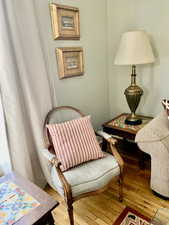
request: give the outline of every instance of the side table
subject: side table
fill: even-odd
[[[122,140],[123,144],[124,142],[128,142],[133,143],[133,148],[139,151],[139,165],[141,169],[144,169],[145,165],[144,162],[145,157],[145,153],[144,153],[140,150],[135,142],[135,137],[138,131],[151,121],[153,118],[154,117],[143,116],[139,115],[139,116],[142,120],[142,124],[140,125],[132,126],[134,125],[129,125],[125,124],[125,121],[126,117],[130,114],[124,113],[103,124],[103,131],[104,131],[110,134],[115,138]]]
[[[60,204],[44,191],[34,184],[28,180],[24,178],[18,174],[13,172],[11,172],[11,173],[7,175],[0,178],[0,183],[7,182],[7,181],[12,182],[17,185],[37,200],[40,204],[37,208],[33,209],[19,220],[14,224],[16,225],[42,225],[54,225],[54,220],[51,213],[53,209],[59,205]]]

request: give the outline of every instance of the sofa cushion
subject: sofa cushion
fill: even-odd
[[[62,166],[61,168],[63,172],[64,171],[68,170],[68,169],[87,161],[96,159],[104,157],[104,153],[102,152],[100,147],[98,143],[92,126],[90,120],[90,116],[80,118],[76,119],[62,123],[58,124],[51,124],[47,125],[47,127],[52,138],[53,143],[57,158],[61,162]]]
[[[169,125],[167,116],[165,111],[162,111],[157,117],[152,120],[144,127],[138,132],[136,136],[135,141],[139,143],[140,142],[150,142],[161,141],[168,137],[169,135]]]
[[[69,170],[65,172],[64,173],[64,177],[65,176],[70,186],[71,184],[73,197],[80,195],[80,194],[89,192],[97,190],[103,187],[110,182],[112,178],[119,175],[120,173],[120,169],[118,164],[116,160],[111,154],[107,153],[105,153],[105,157],[101,159],[96,160],[87,162]],[[58,192],[62,195],[64,194],[63,187],[60,181],[55,167],[52,167],[51,174],[53,185]]]

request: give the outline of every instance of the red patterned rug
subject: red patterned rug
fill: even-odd
[[[128,207],[127,206],[116,220],[114,224],[112,225],[149,225],[150,221],[151,220],[147,217],[143,215],[135,210]]]

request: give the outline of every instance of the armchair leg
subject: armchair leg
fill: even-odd
[[[122,202],[123,200],[123,178],[124,177],[120,176],[118,181],[119,185],[119,201]]]
[[[67,209],[69,217],[70,225],[74,225],[74,219],[73,212],[73,208],[72,203],[68,203],[68,208]]]

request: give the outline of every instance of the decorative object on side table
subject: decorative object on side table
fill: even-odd
[[[121,39],[120,45],[114,63],[117,65],[132,65],[131,84],[125,91],[124,95],[125,94],[131,113],[126,119],[125,123],[131,125],[138,125],[142,123],[142,121],[135,113],[140,101],[141,97],[143,94],[143,90],[137,85],[136,84],[136,65],[141,64],[154,63],[155,59],[149,40],[148,35],[143,31],[130,31],[132,32],[128,32],[124,33]]]
[[[46,225],[46,224],[50,225],[54,225],[54,221],[51,213],[54,208],[58,206],[58,202],[52,198],[45,192],[37,186],[28,180],[13,172],[9,174],[0,178],[0,224],[5,225],[3,224],[28,225]],[[11,206],[12,210],[9,210]],[[9,218],[10,222],[7,222]]]
[[[63,40],[79,40],[80,38],[80,27],[79,14],[79,10],[78,8],[62,5],[60,5],[53,3],[50,4],[50,9],[52,25],[53,35],[54,39]]]
[[[126,119],[129,115],[130,114],[124,113],[103,124],[103,131],[104,131],[112,135],[113,137],[118,139],[122,141],[122,144],[123,142],[125,147],[127,143],[128,144],[131,144],[133,150],[138,152],[139,154],[139,165],[141,169],[144,169],[145,165],[144,160],[145,162],[145,153],[144,153],[138,148],[136,143],[135,142],[135,137],[138,131],[140,130],[153,119],[152,117],[144,116],[139,115],[139,119],[140,117],[142,121],[142,124],[136,125],[138,126],[129,125],[125,123]],[[120,144],[120,141],[119,142]],[[104,143],[103,144],[104,146]]]
[[[84,74],[83,49],[80,47],[66,47],[64,48],[57,48],[56,51],[58,67],[58,72],[60,79],[66,78],[83,75]]]

